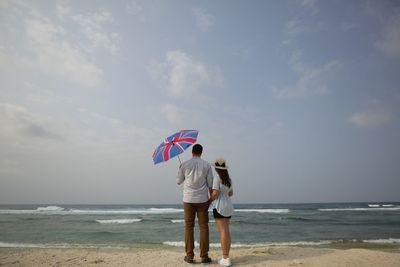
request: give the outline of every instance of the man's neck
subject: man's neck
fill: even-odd
[[[192,154],[192,157],[200,158],[201,156],[202,155]]]

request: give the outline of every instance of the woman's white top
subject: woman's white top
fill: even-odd
[[[232,203],[230,195],[229,197],[229,192],[233,190],[232,183],[230,188],[224,185],[218,175],[214,175],[213,184],[212,190],[218,190],[219,192],[218,197],[211,203],[211,207],[212,209],[216,209],[218,213],[225,217],[227,217],[231,216],[234,212],[233,204]]]

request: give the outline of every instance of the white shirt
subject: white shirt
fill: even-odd
[[[229,192],[233,190],[232,184],[231,183],[231,187],[228,187],[223,184],[222,184],[221,180],[217,174],[215,178],[214,177],[213,185],[212,189],[220,191],[216,199],[211,203],[211,207],[212,209],[216,209],[218,213],[225,217],[227,217],[231,216],[234,212],[233,204],[232,203],[230,195],[229,197]]]
[[[183,202],[190,203],[203,203],[208,201],[209,197],[209,191],[208,189],[212,187],[213,179],[213,175],[212,171],[211,164],[204,160],[199,157],[194,157],[189,160],[182,163],[179,169],[176,181],[178,185],[184,183],[183,190]]]

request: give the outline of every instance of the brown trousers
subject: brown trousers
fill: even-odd
[[[208,224],[209,220],[208,213],[209,202],[201,203],[189,203],[183,202],[184,208],[185,232],[185,248],[186,254],[188,258],[194,258],[194,236],[195,216],[197,212],[197,215],[200,233],[200,257],[204,258],[208,257],[209,245],[209,228]]]

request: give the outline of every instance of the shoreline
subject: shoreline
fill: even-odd
[[[354,248],[378,250],[395,249],[400,249],[400,238],[388,238],[386,239],[367,239],[363,240],[353,239],[323,240],[288,241],[272,242],[233,242],[230,247],[233,249],[259,248],[262,247],[292,247],[315,248],[348,249]],[[95,243],[30,243],[4,242],[0,241],[0,249],[4,248],[27,249],[111,249],[119,250],[142,249],[184,249],[184,241],[168,241],[157,243],[133,243],[129,244],[123,243],[118,244],[112,243],[107,244]],[[214,243],[210,242],[210,249],[220,249],[220,243]],[[195,248],[199,249],[199,243],[195,240]]]
[[[183,261],[184,249],[180,247],[169,247],[165,247],[119,249],[113,248],[0,248],[0,266],[57,266],[61,267],[68,266],[179,266],[188,266]],[[378,248],[372,249],[368,248],[333,248],[302,246],[264,246],[266,247],[232,248],[230,254],[234,266],[273,266],[277,267],[286,266],[379,266],[389,267],[397,266],[400,261],[400,248]],[[210,266],[218,266],[216,260],[220,253],[220,249],[211,247],[209,255],[213,260]],[[199,264],[199,249],[195,248],[195,259]]]

